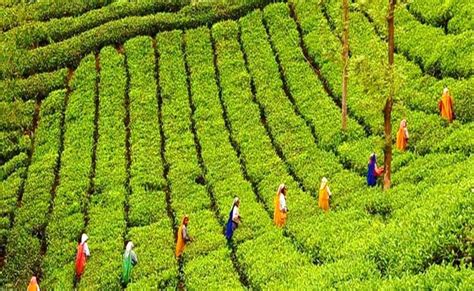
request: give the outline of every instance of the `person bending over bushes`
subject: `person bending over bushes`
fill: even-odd
[[[370,157],[368,165],[367,182],[369,186],[373,187],[376,185],[377,181],[377,177],[381,176],[385,168],[381,167],[377,167],[376,161],[376,157],[375,153],[372,153]]]

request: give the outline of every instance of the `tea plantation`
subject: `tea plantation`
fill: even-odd
[[[401,120],[407,119],[410,138],[407,152],[393,151],[391,190],[366,186],[368,156],[374,151],[383,165],[384,106],[387,95],[387,0],[350,0],[350,54],[347,131],[341,131],[342,61],[342,0],[239,1],[153,0],[132,1],[114,0],[1,0],[0,7],[0,289],[25,289],[33,275],[43,290],[121,290],[122,257],[126,241],[132,240],[139,259],[127,289],[254,290],[314,289],[473,290],[474,275],[474,1],[420,0],[399,1],[395,13],[395,101],[392,114],[394,140]],[[273,224],[274,197],[280,182],[288,185],[288,221],[283,229]],[[88,233],[91,254],[80,282],[74,282],[76,248],[82,233]],[[189,232],[193,239],[180,261],[175,258],[176,233],[185,213],[190,216]],[[223,233],[234,196],[240,197],[242,222],[229,244]],[[455,122],[449,123],[440,117],[437,104],[446,85],[454,97]],[[330,212],[318,209],[318,192],[322,176],[328,178],[332,194]]]

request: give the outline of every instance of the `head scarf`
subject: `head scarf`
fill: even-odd
[[[125,253],[127,257],[130,253],[134,245],[133,245],[132,241],[129,241],[126,246]]]
[[[367,176],[367,182],[369,186],[375,186],[376,182],[375,168],[376,164],[376,157],[375,153],[372,153],[369,160]]]
[[[81,237],[81,242],[82,244],[86,242],[88,239],[88,237],[84,232]]]
[[[449,90],[446,86],[443,90],[443,95],[449,94]]]
[[[369,164],[371,164],[375,165],[376,163],[376,154],[374,153],[373,152],[370,156]]]
[[[187,218],[189,223],[189,215],[186,214],[186,216],[185,214],[182,220],[182,224],[183,226],[185,221]]]
[[[278,194],[282,194],[284,192],[283,190],[287,189],[287,187],[283,182],[281,185],[280,183],[278,190]]]
[[[240,200],[238,197],[235,197],[233,201],[232,209],[234,205],[235,207],[236,205]]]
[[[406,119],[402,119],[404,120],[401,120],[400,125],[401,128],[406,128],[407,127],[407,123]]]
[[[328,181],[326,177],[323,177],[321,181],[320,190],[324,189],[327,185]]]

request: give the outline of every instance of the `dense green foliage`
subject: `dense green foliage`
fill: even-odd
[[[128,288],[132,290],[186,288],[191,290],[214,289],[468,289],[473,285],[474,215],[473,177],[474,117],[472,62],[472,12],[469,1],[416,0],[402,1],[396,9],[395,101],[392,116],[394,139],[401,119],[407,119],[410,136],[408,152],[393,151],[391,190],[366,187],[367,160],[371,152],[377,153],[379,166],[383,159],[383,105],[388,92],[385,29],[385,1],[352,1],[350,15],[349,117],[347,131],[341,132],[341,0],[295,0],[267,5],[270,1],[127,1],[71,1],[66,4],[9,0],[0,6],[0,90],[0,257],[6,256],[0,271],[0,288],[24,288],[32,275],[37,275],[42,289],[119,289],[124,245],[132,239],[138,259]],[[275,228],[273,218],[275,192],[280,182],[288,185],[288,221],[283,229]],[[73,279],[77,242],[83,232],[88,233],[91,254],[80,282]],[[457,119],[449,124],[440,118],[437,105],[445,83],[451,89]],[[185,213],[191,218],[188,229],[193,241],[187,245],[182,259],[175,259],[176,233]],[[240,197],[242,222],[228,243],[224,231],[234,197]],[[327,177],[332,194],[330,211],[326,213],[317,207],[321,177]]]
[[[93,51],[107,45],[123,42],[132,37],[139,35],[152,35],[158,31],[182,28],[190,28],[227,18],[240,16],[259,6],[263,6],[268,1],[262,0],[254,0],[228,6],[215,6],[206,5],[188,6],[176,13],[159,13],[142,16],[131,16],[105,23],[68,38],[63,41],[34,49],[29,50],[17,48],[13,42],[3,41],[0,48],[0,78],[3,79],[22,76],[28,76],[35,73],[50,71],[77,64],[82,57]]]
[[[71,0],[66,3],[58,0],[52,1],[40,1],[30,4],[21,4],[8,8],[2,8],[0,20],[0,24],[1,30],[6,30],[24,23],[34,20],[44,21],[53,18],[68,16],[76,16],[89,10],[101,7],[113,2],[113,0],[95,0],[91,1],[75,0]]]
[[[447,1],[447,0],[412,0],[407,2],[409,11],[416,17],[422,21],[434,26],[441,27],[449,33],[459,34],[467,30],[474,30],[474,19],[472,16],[473,2],[468,0]]]
[[[446,35],[442,28],[435,27],[420,23],[407,9],[403,3],[397,7],[395,15],[395,22],[398,30],[395,36],[397,49],[423,67],[426,72],[445,77],[449,76],[457,78],[462,77],[468,78],[473,74],[474,66],[474,54],[472,47],[474,43],[473,30],[468,29],[456,35],[450,34]],[[380,34],[386,36],[386,8],[386,1],[380,0],[369,1],[363,0],[356,1],[356,7],[366,12],[371,18],[375,24]],[[472,20],[472,17],[464,17],[462,21],[467,23]]]

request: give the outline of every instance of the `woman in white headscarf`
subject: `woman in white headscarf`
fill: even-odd
[[[284,184],[280,184],[275,197],[274,201],[275,205],[274,212],[274,223],[279,227],[283,227],[286,223],[288,209],[286,204],[287,186]]]
[[[225,233],[227,240],[231,239],[235,230],[240,225],[241,221],[240,213],[239,211],[240,203],[240,199],[236,196],[233,201],[233,202],[226,227],[226,233]]]
[[[449,122],[451,123],[454,120],[455,116],[454,112],[453,103],[454,103],[453,98],[450,94],[449,90],[446,86],[443,91],[442,97],[439,101],[438,103],[438,107],[440,111],[441,116]]]
[[[123,264],[122,283],[125,288],[129,282],[131,278],[132,269],[138,262],[137,256],[133,250],[132,251],[134,244],[130,241],[126,244],[126,248],[123,257]]]
[[[330,198],[332,194],[330,190],[328,185],[328,181],[326,177],[323,177],[321,181],[321,183],[319,191],[319,198],[318,205],[322,210],[326,212],[329,211],[330,206],[329,203]]]
[[[397,136],[396,145],[397,149],[401,151],[405,151],[407,147],[409,136],[406,119],[403,119],[400,124],[399,131],[398,129]]]
[[[88,237],[84,232],[81,237],[81,241],[78,246],[77,249],[75,266],[76,270],[76,277],[79,279],[82,275],[84,271],[86,263],[86,257],[90,257],[90,252],[87,243]]]

